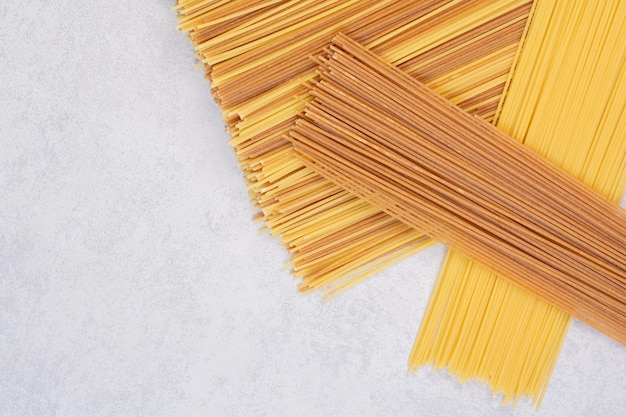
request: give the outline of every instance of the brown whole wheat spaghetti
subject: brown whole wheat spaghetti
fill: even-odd
[[[326,57],[321,57],[320,80],[312,91],[312,97],[303,118],[298,121],[289,136],[308,166],[408,225],[425,231],[428,235],[475,260],[624,344],[626,340],[626,212],[481,119],[469,115],[420,83],[345,37],[339,36]]]

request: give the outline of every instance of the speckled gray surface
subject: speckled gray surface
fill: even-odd
[[[278,241],[257,233],[242,179],[202,72],[194,69],[193,52],[185,37],[176,31],[172,1],[37,1],[0,3],[0,335],[0,416],[456,416],[465,415],[540,416],[625,415],[626,402],[626,349],[577,321],[572,327],[541,410],[537,412],[525,402],[515,409],[502,407],[484,386],[474,383],[462,386],[444,374],[424,371],[415,376],[406,376],[406,360],[441,262],[443,249],[438,246],[386,271],[330,303],[321,303],[318,296],[300,297],[288,273],[280,268],[288,260]]]

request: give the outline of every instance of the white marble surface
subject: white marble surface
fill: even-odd
[[[525,402],[515,409],[502,407],[486,388],[473,382],[464,387],[442,373],[424,371],[415,376],[406,376],[406,360],[442,258],[443,248],[437,247],[395,266],[330,303],[321,304],[319,296],[300,297],[288,273],[280,268],[288,260],[278,241],[258,234],[235,158],[227,145],[221,119],[186,38],[175,30],[176,22],[171,0],[114,2],[99,0],[0,2],[0,381],[0,416],[354,416],[493,415],[542,416],[625,415],[626,349],[577,321],[572,327],[541,410],[537,412]]]

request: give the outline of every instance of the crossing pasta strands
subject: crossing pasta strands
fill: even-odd
[[[503,131],[546,157],[569,173],[617,203],[625,192],[626,183],[626,3],[618,1],[594,2],[561,2],[543,0],[535,2],[531,25],[526,36],[496,125]],[[474,379],[487,383],[495,393],[504,392],[504,403],[528,396],[539,407],[569,327],[571,316],[503,279],[457,252],[449,250],[409,359],[410,370],[427,365],[446,370],[463,382]]]
[[[320,53],[336,31],[340,29],[469,112],[498,123],[499,128],[548,157],[552,161],[614,200],[622,195],[626,182],[623,53],[607,51],[607,46],[623,45],[623,2],[611,2],[495,1],[435,1],[415,2],[393,1],[179,0],[180,30],[188,32],[221,106],[253,200],[268,231],[279,237],[293,258],[290,265],[295,276],[302,279],[301,292],[321,290],[329,299],[382,269],[432,244],[430,239],[368,203],[339,188],[294,158],[292,147],[282,138],[305,106],[293,96],[307,94],[301,82],[315,78],[315,64],[307,57]],[[487,383],[495,393],[504,392],[505,403],[528,395],[539,405],[572,317],[456,253],[450,250],[409,361],[412,371],[428,363],[446,369],[462,381],[477,379]],[[579,95],[558,100],[578,107],[571,113],[565,105],[552,105],[560,90]],[[531,13],[535,16],[523,48],[518,48]],[[589,81],[598,68],[605,72],[592,85]],[[511,65],[517,58],[518,66],[509,87]],[[576,59],[587,64],[576,76]],[[593,92],[596,99],[575,102]],[[602,108],[601,119],[587,117]],[[580,51],[599,52],[587,59]],[[610,72],[622,67],[621,79]],[[503,91],[508,91],[509,100],[502,102]],[[593,136],[588,129],[599,126]],[[534,75],[551,74],[543,79]]]
[[[320,57],[320,79],[311,91],[312,99],[289,135],[303,161],[311,168],[410,226],[421,229],[437,240],[481,263],[502,276],[605,333],[622,344],[626,343],[626,211],[479,118],[471,116],[420,83],[344,36],[337,36],[327,56]]]

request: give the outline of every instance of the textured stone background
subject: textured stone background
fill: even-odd
[[[278,241],[257,233],[242,179],[202,72],[194,68],[193,52],[186,38],[175,30],[176,22],[171,0],[96,1],[37,1],[0,3],[0,416],[338,416],[503,415],[532,416],[623,415],[626,404],[626,349],[577,321],[572,327],[540,413],[524,402],[517,409],[503,408],[484,386],[474,383],[462,386],[444,374],[424,370],[416,376],[406,376],[406,360],[441,262],[443,249],[439,246],[390,269],[330,303],[321,304],[319,296],[300,297],[289,274],[280,267],[288,260]]]

